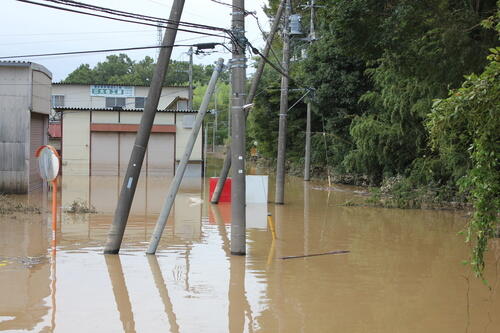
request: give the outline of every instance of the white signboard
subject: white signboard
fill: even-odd
[[[268,175],[246,175],[246,203],[266,203],[267,205],[268,199]]]
[[[134,97],[135,95],[134,87],[130,86],[103,85],[90,85],[90,96],[109,97]]]

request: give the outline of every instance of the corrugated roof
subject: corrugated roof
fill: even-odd
[[[125,112],[142,112],[145,110],[143,109],[125,109],[103,108],[96,108],[74,107],[61,107],[59,108],[55,108],[53,109],[57,112],[66,111],[101,111],[118,112],[116,111]],[[158,109],[157,112],[181,113],[196,113],[199,111],[197,110],[184,110],[166,109],[162,110]]]
[[[140,87],[149,87],[149,85],[127,85],[119,84],[99,83],[85,84],[75,83],[53,82],[52,84],[55,85],[81,85],[85,86],[96,85],[100,85],[117,86],[121,86]],[[171,85],[167,86],[161,86],[164,88],[189,88],[189,86],[178,86]]]

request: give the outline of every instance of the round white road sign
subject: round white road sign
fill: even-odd
[[[57,151],[51,146],[46,145],[39,148],[36,153],[36,157],[38,157],[39,167],[40,174],[42,178],[47,181],[51,181],[55,179],[59,173],[60,163],[59,157]]]

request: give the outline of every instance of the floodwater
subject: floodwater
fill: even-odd
[[[145,252],[170,179],[148,178],[140,181],[120,256],[102,255],[102,249],[118,196],[120,180],[114,177],[66,177],[62,178],[60,199],[64,208],[76,200],[91,202],[99,214],[73,214],[59,211],[56,252],[51,249],[50,213],[30,215],[19,213],[0,217],[0,331],[15,332],[205,332],[413,332],[500,332],[500,305],[499,280],[500,240],[493,241],[488,255],[486,276],[491,289],[475,278],[461,261],[467,258],[469,250],[458,233],[466,223],[465,212],[388,209],[341,205],[347,201],[362,201],[364,196],[356,188],[341,186],[330,192],[319,189],[320,183],[305,184],[298,178],[287,178],[286,205],[248,205],[247,257],[229,255],[230,225],[230,205],[208,205],[206,182],[192,176],[185,180],[167,224],[157,256],[146,256]],[[50,207],[49,199],[40,194],[14,198]],[[267,210],[273,215],[278,239],[274,242],[266,224]],[[351,251],[344,254],[316,256],[284,260],[279,258],[323,253],[338,250]],[[269,198],[274,197],[271,184]]]

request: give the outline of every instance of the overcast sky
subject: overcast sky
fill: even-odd
[[[49,53],[101,49],[107,49],[157,45],[157,28],[116,21],[41,7],[12,0],[1,0],[2,19],[0,23],[0,57],[4,56]],[[186,0],[182,17],[182,21],[211,25],[230,29],[231,24],[230,7],[218,4],[210,0]],[[113,53],[101,53],[99,54],[45,57],[16,59],[30,61],[44,65],[52,72],[54,82],[62,80],[82,63],[87,63],[93,66],[98,62],[105,60],[106,56]],[[85,3],[157,17],[168,18],[173,0],[78,0]],[[264,43],[255,18],[247,15],[246,22],[247,38],[255,46],[262,47]],[[191,44],[209,42],[223,42],[222,38],[208,37],[188,33],[178,32],[176,44]],[[246,10],[256,11],[263,29],[269,31],[269,22],[261,9],[268,0],[246,0]],[[219,47],[220,52],[203,56],[195,56],[194,62],[207,64],[215,62],[221,55],[226,61],[231,57],[228,52]],[[147,55],[156,58],[156,49],[125,52],[134,60],[141,60]],[[187,47],[175,48],[172,56],[173,60],[188,60]],[[232,0],[218,0],[230,4]]]

